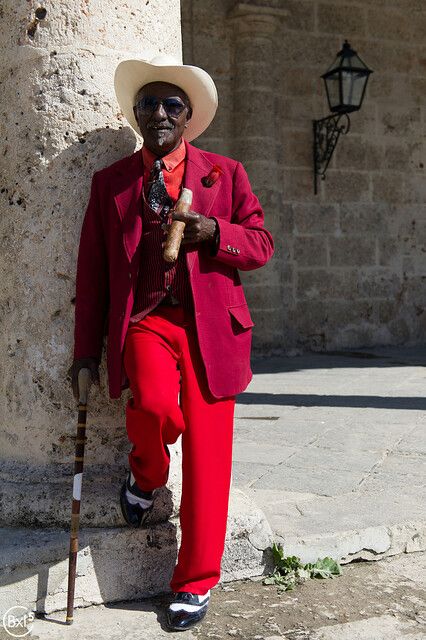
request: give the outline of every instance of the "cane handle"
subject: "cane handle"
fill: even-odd
[[[176,220],[173,220],[170,227],[163,253],[164,260],[169,263],[177,260],[184,229],[185,229],[185,222]],[[192,197],[193,195],[191,190],[183,187],[181,195],[175,206],[175,212],[185,213],[189,211],[192,203]]]

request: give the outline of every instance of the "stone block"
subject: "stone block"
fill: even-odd
[[[405,202],[425,204],[426,202],[426,185],[425,174],[418,172],[407,175],[406,180],[406,187],[405,191],[406,195]]]
[[[418,102],[423,105],[424,103],[424,99],[426,95],[426,77],[410,77],[410,94],[413,100]]]
[[[284,96],[300,97],[310,97],[317,89],[317,79],[312,72],[311,68],[306,69],[302,68],[288,68],[283,71]]]
[[[367,13],[367,35],[372,38],[376,38],[380,33],[380,39],[389,40],[394,40],[399,43],[405,41],[411,34],[409,18],[406,11],[400,9],[386,8],[381,7],[380,9],[370,7]]]
[[[372,198],[374,202],[383,202],[395,204],[399,202],[406,202],[406,192],[405,177],[403,173],[399,172],[387,172],[385,173],[376,173],[372,174]]]
[[[294,215],[293,206],[288,204],[281,204],[279,208],[278,219],[278,227],[281,233],[285,234],[284,243],[287,244],[290,240],[290,236],[292,235],[294,227]],[[281,200],[281,193],[280,198]]]
[[[239,59],[238,66],[237,76],[235,79],[235,88],[238,90],[247,91],[247,87],[254,88],[258,90],[263,88],[268,89],[271,87],[271,73],[269,60],[262,57],[256,60],[247,60],[243,58]]]
[[[414,142],[418,140],[418,133],[421,126],[421,108],[417,106],[398,105],[386,103],[382,104],[378,103],[378,133],[384,136],[392,136],[405,138],[412,137]]]
[[[297,284],[296,295],[298,300],[310,300],[341,299],[351,300],[359,296],[358,291],[358,275],[357,270],[351,269],[328,270],[324,269],[299,269],[297,272]]]
[[[334,34],[345,34],[345,37],[352,38],[364,37],[366,33],[366,13],[364,8],[351,5],[324,3],[318,3],[317,26],[319,32]]]
[[[293,259],[296,263],[298,267],[305,266],[327,266],[327,246],[326,239],[322,237],[317,237],[307,236],[305,237],[298,237],[294,238],[293,247]]]
[[[286,0],[285,7],[289,14],[285,17],[284,24],[286,31],[289,29],[299,31],[314,31],[314,6],[310,1],[298,0]]]
[[[267,309],[279,308],[282,303],[283,297],[282,288],[281,284],[274,284],[266,281],[262,284],[250,285],[245,288],[247,300],[250,300],[250,306],[252,309],[257,308],[269,308]],[[256,321],[256,317],[258,316],[258,312],[254,312],[253,321]]]
[[[385,147],[384,162],[383,167],[386,169],[404,171],[408,168],[410,154],[407,143],[403,142],[388,142]]]
[[[281,40],[277,55],[281,68],[291,68],[295,66],[299,67],[301,64],[305,67],[310,67],[316,69],[318,74],[323,73],[329,66],[334,59],[338,50],[336,47],[336,40],[325,34],[309,33],[301,33],[297,31],[285,30],[285,36]]]
[[[277,104],[277,112],[279,115],[279,124],[284,136],[288,130],[299,130],[308,131],[312,136],[312,118],[322,116],[315,107],[314,96],[307,96],[302,100],[297,96],[288,96],[284,94],[278,97]]]
[[[277,49],[273,47],[271,39],[258,37],[254,38],[249,33],[249,36],[245,37],[240,36],[232,38],[234,43],[235,55],[237,60],[242,60],[246,62],[250,62],[257,63],[258,61],[267,60],[275,61],[279,54]],[[244,76],[240,76],[240,83]],[[238,78],[235,79],[238,83]]]
[[[252,135],[251,137],[239,138],[234,143],[232,157],[244,163],[248,161],[258,161],[269,162],[272,166],[278,157],[280,143],[272,138],[267,140],[257,135]],[[276,184],[277,185],[270,185],[270,189],[275,188],[277,192],[280,185]]]
[[[358,273],[359,282],[358,287],[360,297],[365,298],[389,298],[393,299],[402,293],[402,284],[401,277],[389,269],[376,267],[378,268],[360,269]]]
[[[343,202],[347,201],[356,202],[368,202],[370,199],[370,185],[369,176],[366,172],[345,171],[329,169],[325,180],[323,184],[326,202]]]
[[[407,319],[401,317],[397,317],[390,322],[388,326],[392,337],[392,344],[401,344],[408,343],[410,338],[410,328]]]
[[[253,320],[256,324],[253,331],[253,349],[259,349],[264,352],[266,349],[275,348],[279,350],[283,345],[283,312],[282,303],[276,308],[272,309],[250,307]]]
[[[341,138],[335,150],[332,160],[332,167],[336,169],[355,170],[375,170],[383,165],[383,152],[381,146],[378,145],[376,141],[370,142],[367,136],[355,135],[350,135]]]
[[[388,73],[382,73],[376,77],[375,73],[369,81],[367,90],[368,98],[374,100],[385,100],[392,101],[403,99],[405,102],[412,97],[413,92],[412,89],[412,80],[407,74],[386,72]]]
[[[294,231],[296,235],[316,234],[333,235],[338,229],[338,207],[326,204],[297,204],[292,205],[294,222]]]
[[[377,319],[378,323],[382,324],[386,324],[390,322],[394,318],[398,312],[398,304],[393,300],[381,300],[383,301],[378,301],[376,309],[377,309]]]
[[[409,42],[402,39],[397,42],[393,42],[382,40],[377,38],[377,33],[367,40],[361,56],[365,63],[377,73],[402,73],[407,74],[412,73],[419,74],[415,71],[418,64],[418,58],[414,49]],[[370,81],[374,82],[374,75]]]
[[[400,254],[400,243],[397,238],[390,236],[382,236],[377,238],[379,256],[378,261],[380,266],[392,266],[401,268],[402,264],[402,257]]]
[[[349,235],[360,235],[367,234],[371,236],[373,234],[383,234],[387,228],[387,220],[389,216],[389,205],[382,203],[373,204],[365,203],[361,205],[356,204],[342,204],[340,208],[340,228],[343,233]]]
[[[312,133],[307,131],[287,131],[283,138],[282,144],[283,162],[283,166],[294,167],[312,167]]]
[[[346,237],[330,239],[330,262],[331,266],[355,266],[372,265],[376,264],[376,239],[365,237],[361,237],[346,238]]]
[[[298,169],[283,169],[281,183],[283,186],[283,198],[285,202],[298,202],[313,201],[318,197],[314,195],[313,174],[312,170]]]
[[[278,172],[271,161],[253,159],[255,160],[247,160],[244,162],[244,166],[248,174],[252,188],[256,191],[269,189],[272,184],[276,183]]]

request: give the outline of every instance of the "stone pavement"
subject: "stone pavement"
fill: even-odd
[[[385,558],[379,562],[357,562],[344,566],[342,575],[332,580],[309,580],[290,591],[280,594],[274,585],[263,585],[261,579],[257,578],[218,585],[213,591],[209,611],[201,624],[183,634],[185,640],[196,639],[276,640],[283,638],[287,640],[424,640],[426,636],[426,551]],[[76,609],[73,626],[66,626],[64,612],[56,612],[34,621],[29,637],[44,640],[158,640],[174,637],[165,629],[164,612],[167,598],[160,597],[137,602],[122,602]],[[2,635],[0,629],[0,640],[8,640],[11,636]]]
[[[275,539],[282,542],[287,553],[299,555],[304,561],[314,561],[318,556],[329,555],[346,562],[359,557],[367,559],[407,551],[426,549],[426,348],[390,348],[311,354],[295,357],[258,360],[253,367],[255,375],[246,392],[238,397],[235,425],[233,483],[247,493],[263,510],[273,530]]]

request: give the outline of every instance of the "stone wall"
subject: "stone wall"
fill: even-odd
[[[241,274],[256,324],[254,343],[255,351],[291,350],[296,347],[330,349],[388,344],[424,344],[426,332],[426,224],[425,137],[426,115],[426,7],[422,0],[375,1],[263,0],[237,3],[233,0],[182,0],[184,62],[204,66],[213,76],[219,89],[220,107],[215,122],[195,144],[210,150],[230,155],[242,161],[266,211],[266,223],[275,236],[277,251],[270,264],[259,272]],[[373,71],[361,111],[352,115],[350,132],[339,141],[325,180],[320,182],[318,195],[314,195],[312,165],[312,120],[329,114],[321,76],[333,60],[345,37]]]
[[[66,375],[72,361],[76,257],[79,236],[93,172],[134,151],[137,137],[120,115],[113,88],[113,76],[117,61],[134,55],[152,57],[161,51],[181,56],[180,9],[178,0],[116,3],[109,0],[51,1],[6,0],[1,3],[0,14],[2,23],[0,80],[1,94],[0,143],[1,274],[0,291],[1,334],[0,393],[2,507],[0,523],[9,526],[20,524],[62,524],[69,520],[76,426],[76,407]],[[85,505],[83,522],[95,525],[119,522],[118,491],[127,466],[129,446],[125,430],[123,403],[106,403],[108,396],[104,364],[101,389],[92,389],[83,488]]]

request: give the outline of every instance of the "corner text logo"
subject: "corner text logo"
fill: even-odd
[[[29,634],[32,629],[32,622],[34,621],[35,617],[34,613],[24,606],[17,605],[10,608],[6,611],[3,617],[3,626],[7,633],[13,637],[20,638]]]

